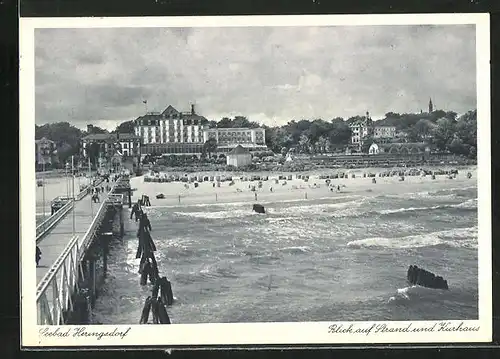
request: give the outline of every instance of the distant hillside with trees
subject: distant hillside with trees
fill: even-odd
[[[266,144],[275,153],[286,153],[292,148],[296,151],[304,153],[318,153],[342,151],[350,144],[351,132],[349,126],[352,122],[365,118],[361,116],[354,116],[345,120],[339,117],[328,120],[318,119],[310,120],[306,119],[292,120],[281,126],[274,126],[261,125],[243,116],[237,116],[233,118],[224,117],[218,121],[208,121],[207,125],[211,128],[256,128],[261,127],[266,130]],[[398,131],[406,132],[408,142],[428,142],[441,151],[446,151],[474,158],[477,152],[477,110],[471,110],[457,118],[457,112],[437,110],[431,113],[410,113],[400,114],[392,112],[388,112],[383,119],[375,122],[376,125],[386,125],[395,126]],[[79,156],[80,148],[80,139],[89,134],[66,122],[59,122],[39,126],[35,124],[35,139],[47,138],[55,142],[58,150],[59,162],[64,163],[73,155]],[[134,121],[126,121],[119,124],[111,133],[134,133]],[[216,145],[208,142],[204,147],[204,152],[212,154],[216,149]],[[109,133],[107,130],[94,126],[91,133]],[[373,138],[364,138],[367,145],[373,142]]]

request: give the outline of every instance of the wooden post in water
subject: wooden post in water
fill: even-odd
[[[100,242],[102,250],[103,260],[103,276],[106,277],[107,273],[107,259],[109,252],[109,244],[112,236],[112,232],[106,232],[101,235]]]
[[[95,300],[97,296],[96,283],[96,272],[95,259],[91,257],[88,261],[89,275],[89,286],[91,303],[91,307],[93,308],[95,304]]]
[[[118,211],[119,218],[120,222],[120,238],[123,238],[124,236],[125,231],[124,228],[123,209],[122,206]]]

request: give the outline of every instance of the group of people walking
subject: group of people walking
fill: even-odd
[[[99,203],[100,201],[99,195],[101,192],[104,193],[105,189],[108,193],[111,189],[111,186],[109,185],[105,185],[107,186],[95,187],[92,190],[92,201],[95,203]]]

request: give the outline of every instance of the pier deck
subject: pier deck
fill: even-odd
[[[41,241],[37,244],[42,253],[39,265],[36,269],[37,287],[41,280],[67,246],[73,236],[73,215],[74,217],[75,229],[74,233],[79,237],[79,241],[83,240],[84,235],[90,226],[102,202],[106,200],[109,194],[105,192],[104,194],[100,194],[100,203],[93,203],[90,195],[88,195],[81,200],[74,202],[74,208],[69,211],[63,219],[58,222],[54,228],[47,233]],[[111,181],[109,184],[114,185]]]

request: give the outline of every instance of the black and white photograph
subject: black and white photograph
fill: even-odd
[[[156,18],[113,19],[103,18],[20,19],[21,89],[21,239],[23,341],[30,345],[74,345],[166,344],[170,345],[296,343],[487,341],[491,339],[491,269],[489,35],[487,14],[437,15]]]

